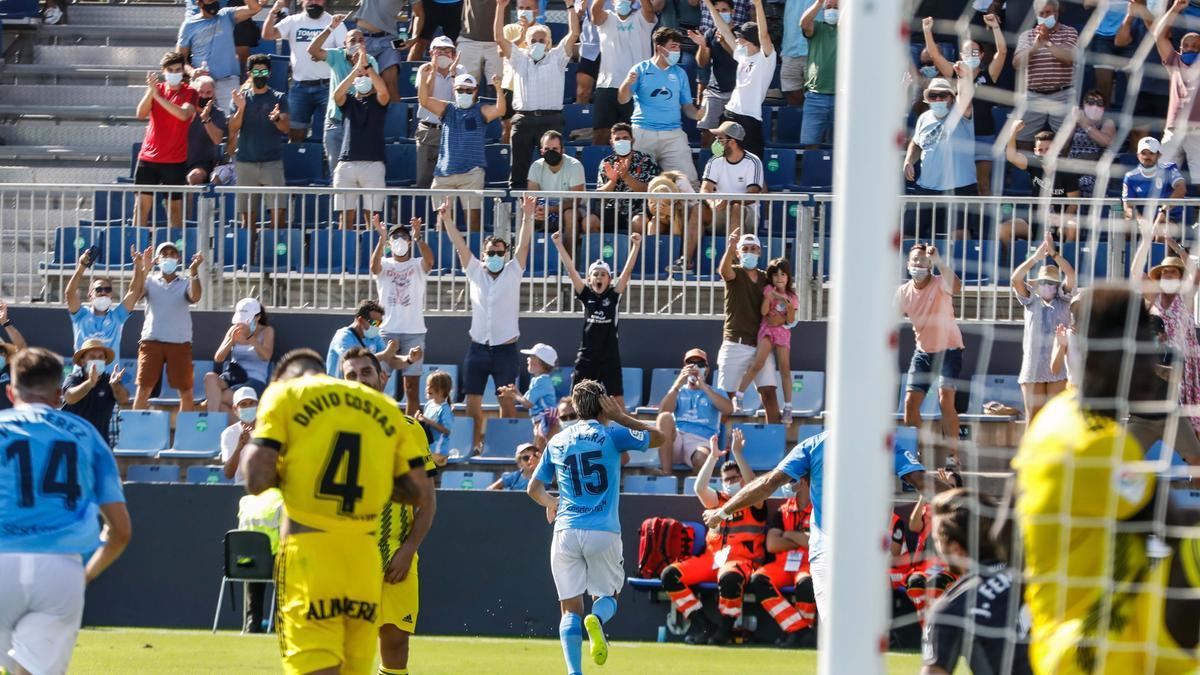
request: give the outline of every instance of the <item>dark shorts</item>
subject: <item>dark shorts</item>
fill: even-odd
[[[206,162],[191,162],[186,165],[186,171],[185,175],[196,169],[201,169],[205,171],[210,180],[211,180],[213,170],[215,167],[215,163],[211,161]]]
[[[424,10],[424,18],[419,38],[423,40],[430,40],[434,37],[436,28],[440,27],[443,34],[452,40],[457,41],[462,25],[463,2],[445,3],[440,3],[433,0],[429,0],[421,3]]]
[[[963,349],[949,349],[941,352],[931,353],[914,350],[908,373],[908,381],[906,391],[918,391],[926,394],[934,383],[934,372],[938,373],[937,385],[939,389],[956,390],[958,378],[961,370]]]
[[[581,74],[590,76],[594,81],[598,75],[598,71],[602,56],[598,54],[595,60],[580,58],[578,64],[577,71],[577,75]]]
[[[1115,42],[1115,37],[1109,36],[1094,35],[1086,48],[1087,61],[1096,69],[1116,70],[1118,65],[1116,57],[1127,58],[1133,51],[1128,47],[1116,47]]]
[[[188,166],[186,162],[172,163],[160,163],[147,161],[139,158],[135,170],[134,183],[138,185],[185,185],[187,181]],[[181,193],[170,193],[167,198],[171,200],[181,200],[183,197]]]
[[[633,101],[623,104],[618,103],[618,88],[595,88],[592,99],[593,117],[593,128],[607,129],[618,122],[630,123],[633,113]]]
[[[249,386],[261,397],[267,386],[265,382],[250,378],[245,370],[241,366],[236,363],[231,362],[226,365],[225,371],[218,376],[220,381],[224,384],[226,389],[235,390],[244,386]]]
[[[611,396],[623,396],[623,375],[618,354],[613,357],[594,360],[577,358],[571,380],[572,387],[584,380],[595,380],[604,385],[607,394]]]
[[[247,19],[236,24],[233,35],[235,47],[247,47],[254,48],[260,43],[260,29],[253,19]]]
[[[499,387],[515,383],[518,375],[518,349],[516,343],[492,346],[471,342],[464,364],[464,387],[466,395],[483,395],[486,389],[488,376],[492,376],[495,386]]]

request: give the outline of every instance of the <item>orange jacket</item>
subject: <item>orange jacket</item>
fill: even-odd
[[[766,560],[766,530],[767,508],[764,503],[758,506],[751,506],[735,514],[732,519],[725,521],[717,528],[709,529],[706,536],[706,546],[709,553],[715,554],[726,546],[730,547],[729,560],[746,560],[760,565]],[[723,506],[731,498],[718,491],[719,506]]]

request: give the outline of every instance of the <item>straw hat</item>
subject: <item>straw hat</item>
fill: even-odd
[[[1149,273],[1150,278],[1157,281],[1161,276],[1163,271],[1169,268],[1175,268],[1180,270],[1181,274],[1186,274],[1187,267],[1183,260],[1176,256],[1168,256],[1158,265],[1152,268]]]
[[[100,340],[95,338],[92,338],[85,341],[77,351],[73,354],[73,364],[83,367],[84,357],[88,352],[98,349],[105,351],[105,364],[111,363],[115,357],[115,353]]]
[[[1033,281],[1038,282],[1047,282],[1055,284],[1061,284],[1062,282],[1060,269],[1055,265],[1046,264],[1041,267]]]

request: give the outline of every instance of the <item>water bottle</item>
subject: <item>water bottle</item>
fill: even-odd
[[[667,629],[665,625],[660,625],[657,630],[657,642],[662,643],[666,642]]]

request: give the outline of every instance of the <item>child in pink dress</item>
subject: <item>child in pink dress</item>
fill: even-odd
[[[735,411],[741,410],[745,392],[766,363],[773,350],[781,376],[784,400],[782,419],[783,424],[790,424],[792,419],[792,390],[790,366],[790,331],[788,327],[795,321],[795,314],[798,307],[798,297],[794,290],[792,275],[788,261],[781,257],[770,262],[765,273],[769,283],[763,289],[763,300],[761,308],[763,319],[758,333],[755,360],[740,382],[734,401]]]

